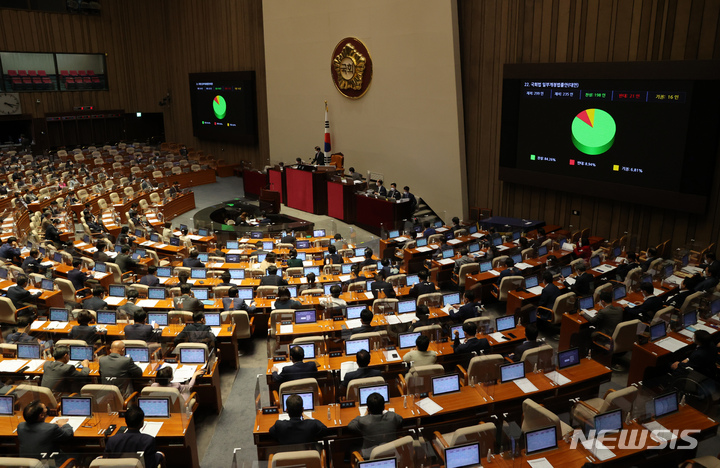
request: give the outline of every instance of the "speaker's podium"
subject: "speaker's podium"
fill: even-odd
[[[328,196],[326,179],[328,174],[335,170],[335,166],[316,166],[302,165],[286,169],[287,207],[320,215],[327,215],[327,202]]]

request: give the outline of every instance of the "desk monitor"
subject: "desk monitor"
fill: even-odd
[[[302,393],[295,393],[300,396],[303,402],[303,411],[314,411],[314,392],[304,392]],[[282,404],[283,412],[287,412],[287,398],[293,394],[291,393],[287,394],[282,394]]]
[[[49,317],[50,321],[67,322],[68,320],[68,311],[63,308],[51,308],[49,313]]]
[[[591,296],[587,296],[579,298],[578,305],[579,303],[579,308],[582,310],[590,310],[594,309],[594,299],[592,295]]]
[[[478,442],[464,445],[458,445],[451,447],[445,448],[445,468],[460,468],[476,466],[480,466],[480,446]]]
[[[48,278],[44,278],[41,282],[41,288],[48,291],[53,291],[54,289],[54,282],[53,280]]]
[[[365,255],[365,248],[363,247],[358,247],[354,249],[355,251],[355,256],[360,257],[364,257]]]
[[[194,279],[206,279],[207,275],[206,269],[204,268],[191,268],[191,278]]]
[[[258,231],[252,231],[250,237],[253,239],[262,239],[263,237],[263,233]]]
[[[334,286],[341,286],[341,284],[339,283],[327,283],[323,285],[325,295],[331,295],[331,288]]]
[[[352,269],[352,264],[350,263],[343,263],[341,269],[342,274],[350,274]]]
[[[427,246],[428,242],[427,238],[417,238],[416,241],[416,247],[423,247]]]
[[[561,267],[561,276],[565,277],[566,278],[573,274],[572,273],[573,271],[572,266],[568,265]]]
[[[419,282],[419,276],[416,274],[411,274],[406,276],[406,286],[411,287]]]
[[[689,261],[689,254],[687,254],[683,256],[681,260],[682,267],[686,267],[688,265]]]
[[[479,252],[480,251],[480,247],[479,243],[473,243],[468,245],[468,252],[471,253]]]
[[[204,315],[206,323],[206,325],[213,327],[220,327],[222,322],[221,321],[221,317],[220,313],[214,312],[205,312]]]
[[[158,300],[162,300],[166,299],[166,289],[162,287],[149,287],[148,290],[148,299]]]
[[[468,233],[470,234],[474,234],[478,232],[478,228],[476,224],[475,224],[468,226]]]
[[[105,325],[116,325],[117,319],[116,312],[111,310],[102,310],[97,312],[97,323]]]
[[[202,237],[207,236],[209,235],[209,231],[206,229],[198,229],[197,234]]]
[[[456,292],[454,293],[448,293],[443,295],[443,305],[444,307],[457,304],[460,304],[461,300],[460,297],[460,293]]]
[[[374,393],[378,393],[383,397],[385,402],[389,402],[389,388],[387,384],[378,385],[363,387],[358,388],[359,402],[361,406],[367,405],[367,400],[368,396]]]
[[[62,416],[71,416],[92,417],[92,397],[63,397],[61,400],[61,410]]]
[[[125,297],[126,293],[124,285],[110,285],[109,288],[109,296],[116,297]]]
[[[448,375],[432,377],[432,392],[433,396],[438,396],[446,394],[455,393],[460,391],[460,383],[459,374],[452,374]]]
[[[180,239],[177,237],[172,237],[171,236],[169,245],[174,246],[180,246]]]
[[[144,249],[136,248],[134,253],[138,255],[141,258],[146,256],[146,250]]]
[[[313,232],[313,237],[325,237],[326,233],[325,229],[315,229]]]
[[[622,247],[618,247],[620,246],[613,248],[613,257],[615,258],[619,257],[622,253]]]
[[[208,300],[209,296],[209,292],[207,288],[191,288],[191,292],[192,292],[195,298],[201,301]]]
[[[455,325],[450,328],[450,335],[451,339],[454,339],[456,331],[462,340],[463,336],[464,338],[464,333],[462,324],[458,324],[460,325]]]
[[[398,230],[393,230],[389,232],[388,237],[389,239],[396,238],[400,236],[400,231]]]
[[[238,254],[227,254],[225,257],[225,263],[240,263],[240,255]]]
[[[539,281],[538,276],[534,275],[530,275],[532,276],[525,277],[525,288],[528,289],[533,288],[539,285]]]
[[[626,297],[626,289],[625,285],[618,285],[613,291],[613,299],[614,301],[618,301]]]
[[[664,321],[650,326],[650,340],[655,341],[662,338],[666,336],[666,324]]]
[[[231,277],[231,279],[244,279],[245,277],[245,270],[241,269],[228,269],[229,273]]]
[[[677,412],[679,410],[678,405],[677,392],[673,391],[659,396],[653,399],[654,417],[657,419],[664,416]]]
[[[501,383],[511,382],[511,381],[525,377],[524,362],[520,362],[518,363],[505,364],[500,366],[501,379]]]
[[[558,448],[556,430],[556,426],[555,425],[525,433],[526,455],[530,455],[544,451]]]
[[[689,327],[694,325],[697,324],[697,310],[687,311],[683,316],[683,326],[685,327]]]
[[[364,310],[367,308],[364,304],[359,306],[351,306],[347,307],[347,319],[351,320],[354,319],[359,319],[362,312]]]
[[[511,257],[515,264],[521,263],[522,261],[522,255],[520,254],[514,254],[516,255],[512,255]]]
[[[557,356],[558,362],[558,368],[561,370],[572,366],[579,365],[580,363],[579,348],[571,348],[567,350],[563,351],[559,351]]]
[[[646,282],[651,284],[653,283],[652,279],[652,275],[648,274],[644,274],[641,278],[641,283],[642,283]]]
[[[446,240],[450,240],[454,238],[454,232],[450,230],[449,230],[444,233],[445,237]]]
[[[170,398],[144,397],[140,397],[137,401],[138,405],[143,411],[146,418],[169,418],[171,414],[170,411]]]
[[[242,288],[238,288],[238,298],[242,299],[243,300],[252,300],[253,298],[253,288],[251,287],[244,287]]]
[[[156,323],[160,326],[168,326],[169,320],[167,312],[149,312],[147,320],[149,324]]]
[[[416,308],[416,303],[415,299],[404,300],[398,301],[398,314],[408,313],[415,312]]]
[[[664,270],[664,277],[667,278],[673,275],[674,271],[674,265],[670,264],[672,265],[667,265]]]
[[[205,350],[201,348],[180,348],[179,362],[183,364],[204,364],[206,361]]]
[[[593,268],[594,268],[600,265],[601,261],[601,260],[600,256],[596,255],[597,256],[592,256],[590,259],[590,267]]]
[[[622,409],[617,409],[594,416],[594,428],[597,434],[620,431],[623,428]]]
[[[150,240],[153,242],[159,242],[160,240],[160,238],[158,234],[156,233],[154,233],[150,235]],[[118,246],[116,246],[116,252]]]
[[[6,268],[0,268],[0,278],[5,280],[6,278],[7,280],[8,271]]]
[[[515,319],[514,315],[505,316],[501,316],[496,318],[496,332],[500,332],[508,330],[515,328]]]
[[[368,337],[363,339],[349,340],[345,341],[345,354],[348,356],[354,355],[361,350],[370,351],[370,346]]]
[[[513,231],[512,234],[512,239],[513,241],[518,240],[521,236],[521,232],[519,231]]]
[[[156,277],[162,277],[166,278],[172,276],[172,267],[166,266],[162,267],[157,267]]]
[[[303,349],[304,355],[303,353],[304,359],[314,359],[315,357],[315,344],[313,343],[300,343],[298,344],[293,344],[289,346],[292,347],[297,346]]]
[[[401,333],[398,335],[399,341],[399,345],[400,349],[406,349],[415,347],[417,338],[421,335],[421,332],[409,332],[407,333]]]
[[[490,261],[484,261],[486,262],[481,262],[479,265],[479,269],[480,273],[483,273],[488,271],[492,269],[492,262]]]
[[[455,254],[453,249],[447,249],[442,251],[442,257],[443,259],[447,259],[452,258]]]
[[[201,262],[205,262],[204,263],[209,261],[209,254],[206,252],[201,252],[199,253],[198,254],[198,258]]]
[[[310,242],[306,240],[298,240],[296,243],[296,249],[309,249],[310,247]]]
[[[134,362],[138,363],[146,363],[150,361],[149,356],[149,348],[145,347],[126,347],[125,351],[127,356],[133,359]]]
[[[81,361],[86,359],[89,361],[93,361],[93,346],[69,346],[70,350],[69,357],[70,355],[70,360],[75,361]]]
[[[305,252],[297,252],[297,256],[296,258],[302,261],[308,260],[307,259],[307,253]]]
[[[371,291],[372,289],[371,287],[374,280],[367,280],[365,290],[367,291]]]
[[[537,251],[537,255],[540,257],[542,257],[548,254],[548,247],[543,245],[542,245],[538,247]]]
[[[318,266],[312,266],[308,267],[304,267],[303,271],[304,275],[305,276],[306,276],[310,273],[314,273],[316,277],[320,276],[320,267]]]
[[[287,290],[291,297],[297,297],[297,289],[298,287],[294,285],[290,286],[286,286]]]
[[[226,249],[231,250],[238,249],[239,247],[239,243],[237,240],[233,241],[230,241],[230,240],[226,242]]]
[[[55,252],[53,256],[53,261],[58,263],[62,263],[63,261],[62,256],[60,252]]]
[[[263,250],[270,251],[272,251],[273,250],[275,246],[273,241],[263,241]]]
[[[503,243],[502,237],[498,236],[492,239],[493,243],[493,245],[497,247],[498,246],[502,245]]]
[[[102,273],[106,273],[107,271],[107,267],[105,263],[103,262],[96,262],[94,267],[94,271],[97,272]]]
[[[720,313],[720,299],[716,299],[710,303],[710,308],[712,316],[713,315]]]
[[[370,461],[365,461],[358,463],[358,468],[397,468],[397,458],[386,458],[384,459],[377,459]]]
[[[435,221],[434,223],[434,227],[437,228],[443,227],[443,222],[441,221]]]
[[[46,256],[46,249],[43,247],[38,247],[38,250],[42,259],[43,258]]]
[[[14,414],[14,395],[4,395],[0,397],[0,416],[10,416]]]
[[[305,310],[294,310],[294,323],[297,324],[316,323],[317,321],[316,313],[315,309],[309,309]]]
[[[17,359],[40,359],[40,345],[35,343],[17,343]]]

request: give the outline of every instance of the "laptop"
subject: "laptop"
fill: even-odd
[[[7,279],[8,271],[6,268],[0,268],[0,278],[3,279]]]
[[[313,392],[304,392],[302,393],[294,393],[300,396],[303,402],[303,411],[314,411],[314,396]],[[283,412],[287,412],[287,398],[293,394],[282,394],[282,406]]]
[[[304,252],[297,252],[297,259],[304,261],[307,259],[307,254]]]
[[[61,412],[62,416],[69,416],[92,417],[92,397],[61,397]]]
[[[169,320],[167,312],[150,312],[147,319],[149,324],[157,323],[161,327],[168,326]]]
[[[120,285],[110,285],[109,288],[109,296],[116,297],[122,297],[124,298],[126,294],[125,287],[126,286]]]
[[[170,411],[170,398],[144,397],[140,397],[137,401],[138,405],[143,411],[146,418],[169,418],[171,414]]]
[[[432,393],[434,397],[447,394],[459,392],[460,390],[460,381],[459,374],[450,374],[452,375],[437,376],[432,378]]]
[[[398,335],[399,341],[398,339],[400,349],[406,349],[410,348],[415,347],[417,338],[421,335],[421,332],[410,332],[406,333],[401,333]]]
[[[626,297],[626,289],[625,285],[618,285],[613,291],[613,299],[614,301],[618,301]]]
[[[156,233],[154,233],[150,235],[150,241],[155,242],[159,242],[160,240],[160,238],[158,234]],[[117,252],[117,247],[119,246],[116,246],[116,250]]]
[[[664,321],[650,326],[650,340],[655,341],[665,337],[666,335],[666,324]]]
[[[57,263],[62,263],[63,261],[62,256],[60,252],[55,252],[53,256],[53,261]]]
[[[361,314],[363,310],[367,309],[367,307],[363,305],[359,306],[351,306],[347,307],[347,319],[351,320],[354,319],[359,319]]]
[[[511,257],[515,264],[523,262],[522,261],[522,255],[520,254],[515,254],[517,255],[512,255]]]
[[[49,291],[53,291],[55,286],[53,280],[48,278],[43,278],[41,284],[41,289],[43,289]]]
[[[594,416],[594,428],[597,434],[620,431],[623,428],[622,409],[617,409]]]
[[[455,332],[457,332],[461,339],[462,338],[464,337],[464,332],[461,324],[458,325],[455,325],[450,328],[450,336],[453,340],[455,336]]]
[[[69,321],[68,320],[68,311],[63,308],[51,308],[49,312],[49,321],[65,322]]]
[[[345,352],[346,356],[350,356],[356,354],[361,350],[371,351],[370,350],[369,338],[362,339],[350,340],[345,341]]]
[[[168,245],[175,246],[179,246],[180,244],[180,239],[177,237],[173,237],[171,238],[170,239],[170,244]]]
[[[10,416],[14,414],[14,395],[4,395],[0,397],[0,416]]]
[[[683,326],[686,327],[690,327],[696,324],[697,324],[697,310],[693,310],[683,314]]]
[[[296,243],[296,249],[309,249],[310,247],[310,242],[306,240],[298,240]]]
[[[155,300],[162,300],[166,299],[166,289],[162,287],[149,287],[148,290],[148,299]]]
[[[245,277],[245,271],[242,269],[232,269],[228,270],[230,275],[232,279],[244,279]]]
[[[315,309],[310,309],[306,310],[294,310],[294,323],[299,324],[316,323],[317,321],[316,313]]]
[[[443,227],[443,222],[441,221],[435,221],[434,223],[434,227],[437,228]]]
[[[461,468],[475,466],[480,466],[480,447],[478,442],[469,444],[456,446],[445,448],[445,468]]]
[[[362,257],[366,256],[365,255],[365,248],[363,247],[357,247],[359,248],[355,248],[355,256]]]
[[[299,344],[292,344],[291,347],[297,346],[303,349],[304,355],[303,353],[304,359],[314,359],[315,357],[315,344],[313,343],[301,343]]]
[[[541,246],[537,248],[538,252],[537,253],[539,257],[540,257],[544,256],[548,254],[548,250],[547,246]]]
[[[427,238],[418,238],[416,241],[416,247],[423,247],[427,246],[428,241]]]
[[[515,318],[512,314],[508,316],[501,316],[496,318],[496,332],[502,332],[508,330],[515,329]]]
[[[579,348],[575,347],[564,351],[559,351],[557,355],[558,363],[558,368],[560,370],[580,364]]]
[[[352,269],[352,264],[348,263],[343,263],[341,269],[342,274],[350,274]]]
[[[204,364],[206,361],[205,354],[205,350],[201,348],[180,348],[179,362],[182,364]]]
[[[498,236],[493,238],[493,245],[497,247],[498,246],[502,245],[503,243],[502,237]]]
[[[652,275],[648,274],[644,274],[641,278],[641,283],[648,283],[652,284],[653,283],[652,279]]]
[[[524,362],[519,362],[517,363],[505,364],[500,366],[501,383],[505,383],[525,377]]]
[[[442,258],[445,259],[449,259],[453,257],[454,257],[455,254],[453,249],[442,250]]]
[[[157,277],[161,278],[165,278],[173,276],[172,275],[172,267],[157,267],[157,271],[156,273]]]
[[[400,231],[398,230],[393,230],[388,233],[388,238],[390,239],[395,238],[400,236]]]
[[[139,238],[143,237],[143,233],[142,230],[138,229],[135,229],[135,233],[134,231],[135,237]],[[84,240],[84,242],[89,243],[89,241],[87,241]],[[89,240],[89,236],[88,237],[87,235],[88,239]]]
[[[94,267],[94,271],[100,273],[106,273],[107,271],[107,267],[105,263],[103,262],[96,262]]]
[[[286,286],[287,289],[291,297],[297,297],[297,286]]]
[[[384,459],[375,459],[377,460],[358,462],[358,468],[397,468],[397,458],[386,458]]]
[[[146,256],[146,251],[145,249],[141,249],[137,248],[134,253],[138,255],[141,258]]]
[[[320,267],[318,266],[313,266],[309,267],[304,267],[303,271],[304,275],[305,276],[306,276],[310,273],[314,273],[316,277],[320,276]]]
[[[133,359],[134,362],[138,363],[146,363],[150,361],[149,356],[149,348],[145,347],[126,347],[125,349],[126,355]]]
[[[528,289],[536,287],[539,285],[539,280],[537,276],[533,275],[531,276],[525,277],[525,289]]]
[[[226,249],[231,250],[238,249],[239,247],[239,243],[236,239],[236,241],[227,241],[226,244]]]
[[[273,250],[275,246],[273,241],[263,241],[263,250],[270,251],[272,251]]]
[[[340,283],[328,283],[323,286],[325,295],[330,295],[331,293],[331,288],[334,286],[341,286]]]
[[[479,265],[479,269],[480,273],[483,273],[488,271],[492,269],[492,262],[490,261],[484,261],[486,262],[481,262]]]
[[[107,325],[115,325],[117,322],[116,311],[103,310],[105,311],[97,311],[97,323]]]
[[[452,305],[458,304],[461,302],[460,299],[460,293],[455,292],[457,293],[452,293],[444,294],[443,297],[443,306],[446,307]]]
[[[416,274],[406,275],[406,286],[411,287],[419,282],[419,276]]]
[[[379,385],[363,387],[358,388],[359,402],[361,406],[367,405],[367,400],[368,396],[374,393],[378,393],[383,397],[385,402],[389,402],[389,388],[387,384],[382,384],[384,385]]]
[[[33,343],[17,343],[17,359],[40,359],[40,345]]]
[[[601,261],[601,260],[600,256],[595,255],[597,256],[592,256],[590,259],[590,267],[593,268],[594,268],[600,265]]]
[[[209,235],[209,231],[206,229],[198,229],[197,234],[200,236],[207,236]]]
[[[238,298],[244,300],[252,300],[253,298],[253,289],[251,288],[238,288]]]
[[[326,233],[325,229],[317,229],[313,231],[313,237],[325,237]]]
[[[594,308],[594,300],[593,296],[585,296],[578,299],[579,308],[582,310],[593,310]]]
[[[193,293],[194,297],[202,302],[208,300],[209,296],[209,290],[206,288],[191,288],[191,292]]]
[[[212,312],[208,313],[204,313],[205,320],[206,324],[207,325],[211,327],[220,327],[222,322],[221,321],[221,317],[220,313]]]
[[[240,263],[240,255],[238,254],[227,254],[225,257],[225,263]]]
[[[682,267],[686,267],[688,265],[689,261],[689,254],[687,254],[683,256],[681,260]]]
[[[556,430],[556,426],[548,426],[550,427],[543,428],[525,433],[525,437],[526,455],[529,456],[541,452],[558,448]]]
[[[720,299],[713,300],[710,304],[711,315],[715,315],[719,313],[720,313]]]
[[[656,420],[657,419],[662,417],[676,412],[679,410],[678,404],[677,391],[672,391],[674,392],[667,393],[654,398],[653,401],[654,416]]]
[[[202,268],[191,268],[191,278],[194,279],[205,279],[207,278],[207,274],[206,269]]]
[[[416,303],[415,299],[411,299],[405,300],[398,301],[398,314],[409,313],[416,311]]]
[[[202,262],[208,262],[209,258],[209,254],[206,252],[200,252],[202,253],[198,253],[198,259]]]
[[[567,265],[561,268],[561,276],[565,277],[566,278],[572,275],[573,269],[572,271],[572,266],[568,265]]]
[[[480,251],[480,245],[477,243],[473,243],[468,245],[468,252],[471,253],[475,253]]]
[[[71,361],[81,361],[85,360],[92,361],[93,359],[93,346],[70,346],[69,349],[70,349],[69,356]]]

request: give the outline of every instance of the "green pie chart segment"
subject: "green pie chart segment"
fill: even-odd
[[[572,142],[578,150],[588,155],[598,155],[603,153],[610,149],[614,142],[616,131],[616,125],[612,116],[606,112],[600,109],[587,109],[577,114],[573,121],[571,129],[572,135]]]
[[[213,101],[213,110],[216,118],[221,120],[225,118],[227,110],[226,102],[222,96],[216,95]]]

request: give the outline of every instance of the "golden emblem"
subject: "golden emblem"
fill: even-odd
[[[372,76],[372,62],[368,51],[364,44],[356,38],[346,38],[339,42],[334,51],[331,64],[333,81],[338,91],[346,97],[353,99],[357,99],[363,96],[369,87]]]

